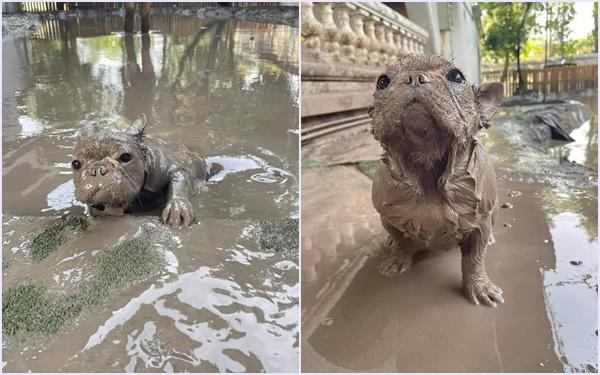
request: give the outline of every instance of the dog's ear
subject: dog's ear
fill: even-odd
[[[504,87],[503,83],[495,82],[490,83],[486,83],[480,86],[472,86],[481,122],[480,123],[481,127],[489,128],[490,124],[490,120],[499,108],[502,102]]]
[[[145,114],[141,113],[138,117],[126,131],[126,133],[135,136],[142,136],[144,135],[144,131],[147,123],[147,119]]]

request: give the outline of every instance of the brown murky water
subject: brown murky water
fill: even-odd
[[[556,146],[551,150],[529,143],[528,139],[500,119],[488,130],[480,133],[497,170],[499,200],[513,204],[513,209],[501,209],[494,233],[497,242],[490,247],[486,259],[486,269],[492,280],[503,289],[506,303],[495,309],[470,304],[461,291],[460,252],[422,254],[410,270],[398,276],[388,277],[379,274],[377,268],[384,258],[382,244],[387,237],[370,202],[371,182],[354,163],[378,159],[380,151],[367,129],[336,135],[303,147],[302,196],[302,370],[309,372],[597,372],[598,257],[597,117],[592,117],[570,133],[576,142]],[[555,148],[560,148],[569,161],[560,163]],[[511,126],[526,126],[515,121]]]
[[[254,230],[258,219],[280,219],[298,216],[298,30],[287,26],[237,21],[205,21],[190,17],[165,14],[153,16],[150,36],[123,36],[121,17],[75,18],[47,21],[34,36],[3,42],[3,252],[22,262],[5,270],[3,288],[14,280],[25,278],[44,280],[52,290],[67,291],[83,277],[98,251],[138,232],[142,225],[160,225],[155,217],[94,218],[91,229],[39,264],[29,262],[21,237],[32,225],[15,219],[22,217],[52,217],[67,213],[83,216],[85,208],[75,200],[68,161],[81,121],[88,118],[125,128],[142,111],[148,116],[147,136],[184,144],[207,158],[209,164],[218,163],[224,168],[210,180],[206,190],[194,198],[200,222],[189,229],[167,231],[165,235],[176,239],[176,245],[162,249],[168,264],[159,276],[125,288],[97,311],[82,317],[58,336],[18,349],[3,343],[3,371],[7,372],[242,371],[292,372],[298,370],[299,295],[297,255],[261,250]]]

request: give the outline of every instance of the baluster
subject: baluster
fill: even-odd
[[[331,2],[326,2],[324,3],[316,3],[320,5],[320,17],[323,27],[323,32],[324,48],[328,55],[328,57],[334,61],[340,61],[340,53],[339,34],[338,29],[334,22],[332,4]]]
[[[406,30],[401,29],[402,39],[402,46],[406,54],[410,54],[410,52],[408,44],[408,34],[406,31]]]
[[[389,57],[387,49],[387,43],[385,39],[385,29],[387,22],[383,21],[377,23],[375,27],[375,34],[378,42],[379,52],[379,65],[384,66],[388,63]]]
[[[364,20],[365,29],[365,33],[369,40],[369,46],[368,61],[374,65],[378,65],[380,60],[379,51],[379,43],[375,34],[375,22],[379,19],[376,17],[371,16],[371,17]]]
[[[399,55],[399,51],[395,44],[394,39],[394,31],[391,25],[386,28],[385,33],[388,48],[389,52],[388,51],[389,57],[389,62],[394,62],[398,59]]]
[[[363,10],[358,10],[351,13],[350,17],[350,23],[353,30],[356,36],[356,59],[359,64],[367,65],[368,61],[368,50],[370,43],[369,37],[365,33],[365,26],[363,21],[363,17],[368,16],[368,13]]]
[[[315,3],[309,2],[301,2],[302,10],[302,18],[301,31],[304,38],[304,43],[309,53],[313,55],[317,59],[320,55],[320,39],[323,29],[321,22],[315,17],[313,5]]]
[[[354,43],[355,44],[357,37],[350,26],[350,20],[349,11],[357,9],[352,3],[336,3],[333,5],[334,17],[335,21],[338,27],[339,38],[341,45],[342,56],[344,60],[354,63],[356,60]]]
[[[394,32],[394,42],[398,52],[397,53],[397,58],[399,58],[406,55],[407,53],[402,44],[402,39],[401,32],[400,28],[396,26]]]
[[[415,47],[414,38],[412,34],[409,34],[409,38],[408,43],[410,53],[415,53]]]

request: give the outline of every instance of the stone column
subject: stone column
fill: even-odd
[[[329,58],[334,61],[340,61],[340,45],[339,41],[340,37],[338,28],[333,19],[333,11],[331,2],[326,2],[324,3],[315,3],[320,5],[320,18],[323,25],[323,32],[324,48]]]
[[[322,23],[315,17],[313,5],[315,3],[309,2],[301,2],[302,12],[301,32],[304,39],[304,45],[306,46],[307,50],[314,58],[318,58],[320,55],[320,48],[321,44],[320,40],[322,32]]]
[[[356,62],[355,49],[355,45],[357,37],[350,26],[350,19],[349,12],[356,9],[356,7],[350,3],[345,3],[334,3],[333,7],[334,13],[334,20],[338,27],[339,40],[341,45],[342,59],[352,63]]]
[[[374,65],[378,65],[380,61],[379,50],[379,43],[375,35],[375,23],[379,18],[371,17],[364,20],[365,29],[365,33],[369,40],[369,47],[368,60],[370,64]]]
[[[369,37],[365,33],[365,26],[363,21],[364,17],[368,16],[367,12],[363,10],[356,10],[350,14],[350,23],[353,30],[357,38],[356,41],[356,59],[359,64],[364,65],[368,64],[368,51],[370,44]]]
[[[385,38],[385,30],[387,21],[381,21],[375,25],[375,34],[378,42],[379,52],[379,66],[385,66],[388,62],[389,58],[387,42]]]

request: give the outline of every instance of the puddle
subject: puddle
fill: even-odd
[[[598,261],[597,198],[597,190],[587,191],[579,191],[571,189],[545,189],[543,195],[557,264],[552,269],[542,270],[547,311],[551,322],[554,334],[554,348],[564,367],[566,372],[597,372],[596,365],[598,361],[597,351],[598,305],[597,289],[598,285]]]
[[[294,372],[298,370],[299,294],[297,254],[263,250],[254,229],[260,220],[298,217],[298,30],[289,26],[243,21],[213,21],[166,13],[152,16],[150,35],[124,36],[121,17],[105,16],[47,20],[29,38],[18,38],[3,42],[3,255],[10,255],[2,285],[25,276],[46,283],[51,292],[63,292],[87,277],[89,267],[105,248],[137,233],[145,222],[161,225],[152,217],[95,219],[93,229],[36,265],[29,259],[23,237],[40,218],[85,214],[85,207],[75,200],[69,158],[82,121],[92,119],[121,130],[142,112],[148,116],[147,136],[181,144],[200,153],[217,172],[193,200],[199,223],[188,229],[168,232],[175,243],[163,249],[166,263],[160,275],[125,287],[100,309],[81,316],[60,335],[24,348],[3,344],[3,372],[43,372],[207,371]]]

